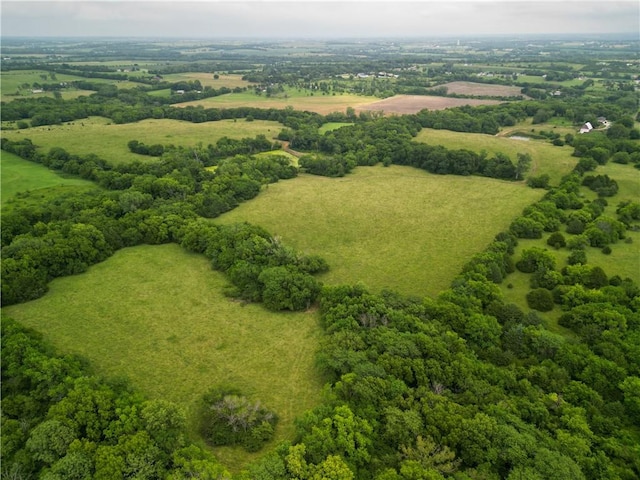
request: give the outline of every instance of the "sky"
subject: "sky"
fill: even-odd
[[[348,1],[305,1],[183,0],[148,0],[136,1],[114,0],[68,0],[64,1],[2,0],[0,10],[2,36],[83,37],[172,37],[195,38],[325,38],[420,37],[489,35],[638,33],[640,29],[640,1],[586,0],[496,0]]]

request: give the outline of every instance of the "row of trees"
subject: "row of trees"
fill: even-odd
[[[156,244],[181,241],[186,234],[194,235],[191,220],[199,216],[212,218],[257,195],[262,185],[295,176],[297,172],[286,157],[272,155],[260,157],[234,157],[219,161],[215,172],[207,170],[190,152],[177,150],[155,163],[136,162],[114,166],[93,157],[79,157],[71,155],[61,149],[54,149],[47,155],[38,154],[29,140],[14,142],[3,139],[3,148],[50,167],[93,180],[108,190],[96,190],[55,198],[46,204],[17,206],[3,214],[2,247],[2,303],[6,305],[36,298],[46,292],[48,282],[53,278],[85,271],[88,266],[105,259],[118,249],[143,243]],[[236,287],[233,293],[249,300],[263,300],[269,308],[296,310],[306,308],[317,296],[319,285],[311,275],[328,267],[320,260],[300,257],[268,236],[265,232],[248,228],[250,239],[243,243],[232,239],[237,235],[241,240],[244,234],[222,228],[219,238],[226,255],[238,255],[230,263],[217,259],[213,266],[230,272],[231,281]],[[204,234],[213,239],[211,231],[202,224]],[[212,260],[219,254],[209,249]]]

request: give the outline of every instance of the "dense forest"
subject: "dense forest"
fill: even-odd
[[[260,304],[271,311],[301,311],[318,308],[323,334],[316,364],[327,381],[322,404],[296,420],[295,439],[277,445],[234,475],[212,455],[208,445],[236,445],[254,453],[272,438],[278,415],[232,389],[212,389],[202,398],[198,440],[189,436],[185,411],[169,401],[145,399],[129,382],[99,377],[85,359],[54,350],[41,336],[7,317],[2,318],[2,478],[85,479],[131,478],[273,480],[558,479],[632,479],[640,477],[640,285],[589,263],[588,256],[595,248],[605,254],[630,239],[629,232],[640,230],[640,200],[617,203],[615,217],[604,212],[620,188],[616,180],[597,170],[611,162],[632,170],[640,168],[640,147],[635,93],[620,88],[594,100],[579,90],[563,99],[527,100],[480,107],[462,107],[396,117],[347,111],[324,115],[291,109],[172,107],[175,97],[156,98],[143,89],[119,89],[90,81],[114,72],[85,68],[86,85],[98,93],[67,100],[56,98],[21,99],[2,104],[1,119],[25,131],[21,142],[2,137],[1,150],[62,173],[92,181],[95,187],[38,201],[27,195],[2,212],[2,306],[17,304],[44,296],[52,279],[80,273],[125,247],[171,243],[203,256],[228,279],[227,296]],[[295,178],[300,172],[342,178],[358,166],[403,165],[441,175],[484,176],[544,189],[541,200],[528,207],[482,251],[472,256],[447,289],[434,298],[405,297],[393,291],[371,292],[363,285],[325,285],[317,277],[331,267],[322,257],[299,253],[258,225],[211,223],[212,219],[259,195],[269,184]],[[181,147],[130,140],[128,149],[149,158],[115,165],[95,155],[73,155],[60,146],[44,152],[28,138],[29,128],[99,115],[121,124],[149,118],[171,118],[197,123],[229,119],[277,120],[284,126],[275,140],[261,136]],[[554,185],[546,174],[528,175],[532,156],[450,149],[414,140],[420,129],[428,128],[493,135],[530,117],[535,125],[559,117],[576,124],[603,116],[611,122],[610,128],[587,135],[548,136],[547,141],[572,147],[577,166]],[[302,69],[264,67],[247,74],[254,82],[308,81]],[[501,289],[515,271],[528,276],[527,308],[506,301]],[[547,248],[531,247],[515,253],[520,240],[547,237]],[[378,70],[411,65],[413,56],[394,63],[386,58],[372,64]],[[278,153],[284,143],[301,155],[298,166]],[[557,323],[565,334],[550,325],[544,312],[561,310]],[[194,90],[194,98],[226,94],[227,90]],[[567,264],[559,264],[550,249],[569,250]],[[331,121],[349,124],[320,134],[320,128]],[[418,84],[400,81],[394,94]],[[55,71],[60,74],[73,70],[68,65]],[[169,73],[169,65],[151,73]],[[598,197],[589,201],[584,188]],[[139,57],[155,53],[137,50]]]

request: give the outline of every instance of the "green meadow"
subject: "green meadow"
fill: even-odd
[[[520,140],[502,136],[495,136],[483,134],[455,132],[446,130],[429,129],[425,128],[418,133],[416,141],[434,145],[441,145],[450,149],[466,149],[478,152],[485,150],[490,156],[502,152],[515,161],[518,153],[531,154],[532,162],[529,175],[539,175],[545,173],[550,175],[552,184],[557,184],[561,177],[571,172],[577,162],[577,158],[571,156],[573,148],[569,146],[557,147],[545,140]]]
[[[353,173],[341,178],[330,178],[307,175],[270,185],[256,198],[219,217],[216,221],[222,223],[246,221],[260,225],[302,253],[317,254],[328,260],[331,270],[320,279],[329,284],[361,282],[376,292],[388,288],[407,295],[434,296],[447,287],[471,255],[484,249],[497,233],[505,229],[524,207],[543,196],[543,191],[527,188],[522,184],[478,177],[436,176],[417,169],[399,166],[383,167],[358,167]]]
[[[222,292],[226,282],[223,275],[212,270],[207,259],[203,256],[188,253],[174,243],[160,246],[142,246],[120,250],[108,260],[92,267],[83,274],[56,279],[50,285],[50,290],[43,298],[2,309],[4,314],[39,331],[61,351],[79,354],[89,359],[98,372],[111,378],[126,377],[149,398],[160,398],[179,403],[185,408],[192,423],[191,430],[195,435],[194,410],[201,395],[215,384],[238,386],[247,396],[257,399],[277,413],[279,420],[273,444],[286,439],[293,440],[295,418],[320,403],[322,380],[314,366],[314,357],[321,333],[315,312],[289,313],[272,313],[255,304],[243,304],[225,297]],[[240,467],[260,454],[248,454],[241,449],[221,448],[214,450],[220,460],[231,468]]]
[[[280,132],[282,126],[279,122],[257,120],[250,122],[242,120],[224,120],[213,122],[194,123],[168,119],[150,119],[128,124],[114,124],[108,119],[100,117],[92,117],[88,119],[74,121],[67,124],[37,127],[23,130],[10,130],[2,132],[5,137],[14,140],[28,138],[44,152],[48,152],[53,147],[61,147],[73,154],[80,155],[94,154],[113,163],[120,163],[136,160],[149,161],[150,157],[132,153],[126,145],[133,139],[149,145],[154,144],[185,146],[214,143],[221,138],[226,137],[238,139],[262,134],[271,140]]]
[[[327,114],[335,112],[345,112],[348,106],[355,108],[379,101],[379,98],[351,94],[331,95],[323,95],[319,92],[313,93],[307,90],[287,88],[284,94],[268,97],[264,94],[258,96],[253,90],[240,93],[232,93],[194,101],[175,104],[177,106],[201,105],[207,108],[233,108],[247,106],[259,108],[272,108],[283,109],[289,107],[299,110],[316,112],[322,114]]]
[[[27,192],[35,193],[34,191],[59,187],[69,188],[80,187],[95,187],[94,183],[75,177],[61,175],[39,164],[27,161],[13,154],[7,152],[1,151],[0,156],[0,168],[1,172],[0,179],[1,183],[0,196],[0,205],[4,207],[11,203],[16,203],[15,196],[20,193]]]

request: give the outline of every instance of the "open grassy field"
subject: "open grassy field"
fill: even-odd
[[[358,167],[352,174],[336,179],[307,175],[270,185],[256,198],[223,215],[216,221],[222,223],[246,221],[260,225],[299,251],[322,256],[330,264],[330,271],[321,278],[330,284],[362,282],[376,292],[386,287],[407,295],[435,295],[447,287],[471,255],[485,248],[497,233],[505,229],[524,207],[540,198],[543,193],[518,184],[477,177],[438,176],[408,167],[395,166],[387,167]]]
[[[15,195],[22,192],[32,192],[36,190],[62,186],[74,187],[81,186],[79,187],[88,186],[95,187],[95,184],[89,181],[71,177],[66,177],[48,169],[44,166],[23,159],[13,154],[7,152],[1,151],[0,156],[1,183],[0,188],[0,205],[3,207],[15,200]]]
[[[557,184],[561,177],[571,171],[579,160],[571,155],[573,148],[569,146],[560,147],[554,146],[546,140],[536,140],[532,139],[527,141],[505,137],[482,134],[455,132],[446,130],[422,129],[418,134],[415,141],[436,145],[441,145],[451,149],[466,149],[478,152],[484,150],[490,155],[502,152],[515,161],[518,153],[530,154],[532,158],[532,164],[528,175],[539,175],[545,173],[550,175],[552,184]]]
[[[55,146],[61,147],[74,154],[83,155],[92,153],[113,163],[119,163],[137,159],[149,162],[152,157],[135,154],[130,152],[127,145],[130,140],[137,140],[146,144],[157,144],[183,146],[195,145],[201,142],[205,145],[215,142],[224,136],[237,139],[263,134],[269,139],[274,138],[283,127],[279,122],[256,120],[252,122],[228,120],[213,122],[195,123],[166,119],[147,119],[136,123],[115,125],[108,119],[100,117],[93,117],[89,119],[78,120],[62,125],[45,126],[21,130],[4,131],[3,136],[13,140],[29,138],[44,152]]]
[[[220,383],[239,387],[246,395],[260,401],[279,415],[275,441],[293,438],[293,419],[319,403],[322,382],[314,366],[314,354],[321,333],[316,313],[272,313],[257,305],[244,305],[226,298],[221,292],[226,280],[220,273],[211,270],[208,260],[203,256],[188,253],[175,244],[160,246],[143,246],[121,250],[108,260],[92,267],[86,273],[54,280],[48,293],[38,300],[5,308],[3,313],[39,331],[63,352],[75,352],[88,358],[97,371],[110,377],[126,377],[148,397],[174,401],[185,407],[192,422],[196,402],[207,389]],[[234,470],[255,457],[237,449],[224,448],[215,450],[223,462]]]
[[[193,105],[201,105],[207,108],[231,108],[247,106],[259,108],[273,108],[282,109],[291,107],[297,110],[317,112],[324,115],[334,112],[345,112],[348,106],[358,109],[379,100],[378,98],[350,94],[336,95],[324,95],[317,93],[312,95],[307,90],[286,89],[286,95],[267,97],[263,95],[257,95],[252,91],[228,94],[196,101],[180,103],[173,105],[179,107]]]

